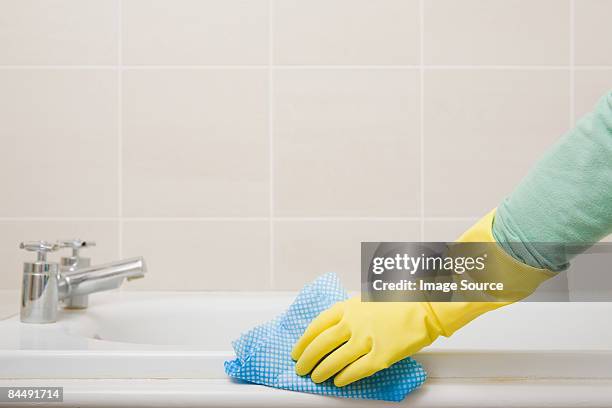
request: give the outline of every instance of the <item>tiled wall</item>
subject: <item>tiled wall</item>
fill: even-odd
[[[143,254],[151,267],[148,278],[128,285],[135,289],[295,289],[311,278],[330,269],[339,272],[350,287],[358,286],[360,240],[450,240],[506,195],[540,155],[612,86],[612,0],[0,0],[0,288],[18,288],[22,260],[30,257],[16,249],[20,240],[77,236],[98,241],[98,247],[89,251],[95,262]]]

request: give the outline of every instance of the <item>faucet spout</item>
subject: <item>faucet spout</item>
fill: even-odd
[[[84,309],[88,307],[88,295],[97,292],[119,288],[125,281],[144,277],[147,269],[144,259],[140,257],[131,258],[99,265],[90,266],[90,259],[79,256],[79,250],[88,247],[95,246],[95,242],[78,239],[69,239],[54,242],[40,241],[21,242],[20,248],[37,254],[37,261],[24,263],[22,285],[22,295],[20,313],[20,320],[25,323],[54,323],[57,318],[57,309],[61,300],[65,309]],[[56,251],[61,248],[72,248],[72,257],[62,257],[60,263],[47,261],[47,253]]]
[[[59,281],[59,299],[64,300],[120,287],[124,280],[131,280],[144,277],[146,270],[146,265],[142,257],[132,258],[104,264],[91,266],[61,273]]]

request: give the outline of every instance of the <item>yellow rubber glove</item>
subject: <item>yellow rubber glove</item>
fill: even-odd
[[[525,296],[525,287],[530,287],[530,293],[543,281],[554,276],[553,272],[528,266],[517,261],[505,253],[501,247],[495,246],[488,252],[487,271],[498,274],[500,280],[519,284],[521,296],[508,301],[498,302],[361,302],[359,296],[337,303],[313,320],[292,350],[292,357],[296,362],[296,373],[301,376],[310,373],[313,382],[320,383],[335,375],[334,384],[341,387],[373,374],[417,352],[441,335],[448,337],[479,315],[516,301]],[[491,232],[494,216],[493,210],[459,238],[458,242],[495,242]],[[510,291],[504,300],[508,300],[515,292]]]

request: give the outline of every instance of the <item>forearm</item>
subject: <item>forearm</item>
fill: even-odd
[[[522,181],[516,189],[499,205],[493,228],[493,236],[507,252],[518,260],[532,266],[557,271],[564,269],[568,266],[571,256],[559,246],[537,244],[552,243],[587,246],[598,241],[612,232],[612,92],[600,100],[595,110],[581,119],[575,128],[565,135],[551,148]]]

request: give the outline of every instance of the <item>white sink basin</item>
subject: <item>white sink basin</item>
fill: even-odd
[[[61,318],[60,324],[71,334],[97,340],[144,345],[169,346],[173,349],[185,349],[226,352],[231,350],[231,341],[250,328],[282,312],[292,302],[292,297],[285,294],[268,294],[263,296],[255,294],[186,294],[157,294],[117,293],[97,303],[87,311],[65,311]]]
[[[83,311],[61,311],[58,323],[46,325],[21,324],[16,316],[0,322],[0,378],[224,378],[223,361],[232,357],[231,341],[250,328],[277,315],[291,303],[294,293],[172,293],[110,292],[92,296],[90,308]],[[446,378],[512,378],[521,377],[544,378],[612,378],[612,327],[607,323],[612,312],[612,304],[582,303],[521,303],[482,316],[449,339],[441,338],[434,345],[415,356],[427,369],[431,377]],[[566,324],[557,324],[562,318]]]
[[[298,406],[374,407],[380,404],[372,401],[352,401],[278,390],[231,381],[224,373],[223,362],[233,357],[231,342],[242,332],[277,315],[290,304],[295,294],[280,293],[171,293],[114,292],[93,295],[86,311],[62,311],[58,323],[46,325],[21,324],[17,316],[0,321],[0,386],[64,386],[65,406],[84,407],[248,406],[255,407],[275,407]],[[608,325],[612,304],[541,304],[512,305],[481,317],[448,339],[443,338],[414,357],[426,367],[430,378],[423,387],[405,401],[412,407],[494,406],[501,403],[505,406],[609,406],[612,402],[612,326]]]

